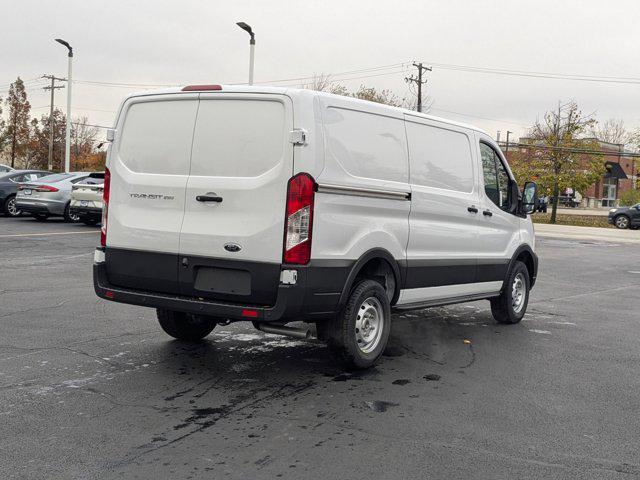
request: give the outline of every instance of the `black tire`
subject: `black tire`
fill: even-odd
[[[217,323],[214,318],[200,315],[197,315],[163,309],[157,309],[157,317],[161,327],[167,334],[179,340],[192,341],[200,340],[208,335],[215,327]]]
[[[80,221],[80,217],[76,214],[71,214],[70,211],[70,203],[68,203],[65,208],[63,215],[64,221],[68,223],[75,223],[79,221]]]
[[[345,306],[335,319],[327,325],[328,346],[333,359],[348,369],[364,369],[373,366],[379,359],[386,347],[390,330],[391,316],[389,299],[385,290],[380,283],[372,280],[361,280],[352,290]]]
[[[499,296],[490,299],[492,315],[497,322],[503,324],[515,324],[520,322],[524,316],[528,305],[530,286],[530,279],[528,270],[524,262],[516,261],[513,267],[509,273],[503,290]],[[519,300],[514,301],[514,290],[523,295]],[[515,288],[516,281],[517,279],[519,287]],[[520,291],[520,284],[524,290]]]
[[[10,195],[5,201],[3,207],[3,211],[6,216],[13,217],[19,217],[22,212],[16,208],[15,200],[15,195]]]
[[[614,218],[614,225],[619,229],[625,229],[629,228],[630,220],[628,216],[624,215],[619,215]]]
[[[43,213],[35,213],[31,216],[36,220],[42,222],[46,221],[49,217],[49,214]]]

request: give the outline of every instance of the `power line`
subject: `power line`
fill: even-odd
[[[439,111],[456,115],[485,120],[495,122],[508,124],[515,125],[525,128],[530,128],[532,125],[526,125],[522,124],[499,119],[469,114],[459,112],[435,107],[431,107],[432,110]]]
[[[431,65],[440,69],[476,73],[537,78],[568,80],[579,81],[607,83],[628,84],[640,84],[640,77],[630,77],[608,76],[577,74],[556,73],[548,72],[528,71],[474,66],[464,65],[447,64],[430,62]]]
[[[577,153],[591,155],[611,156],[635,158],[640,158],[640,153],[636,153],[620,151],[594,150],[578,148],[563,147],[531,144],[527,143],[519,143],[509,142],[508,145],[510,147],[528,149],[551,150],[569,153]],[[507,142],[496,142],[501,146],[506,146]]]

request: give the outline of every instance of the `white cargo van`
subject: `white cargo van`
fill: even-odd
[[[528,217],[536,201],[535,183],[525,184],[522,195],[500,149],[489,136],[473,127],[398,108],[314,91],[280,88],[208,85],[197,85],[130,96],[122,103],[111,138],[106,171],[101,244],[95,254],[94,279],[96,293],[104,299],[156,308],[160,325],[170,336],[192,341],[208,335],[216,325],[247,319],[262,331],[306,337],[309,330],[285,326],[291,321],[315,322],[318,338],[327,342],[335,357],[352,367],[369,367],[379,358],[388,340],[392,312],[489,298],[494,318],[501,323],[518,323],[523,317],[537,271],[532,222]]]

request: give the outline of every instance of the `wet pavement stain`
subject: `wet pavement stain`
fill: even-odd
[[[397,379],[392,382],[393,385],[405,385],[410,383],[412,382],[408,379]]]
[[[437,374],[428,374],[422,377],[428,381],[439,381],[441,378],[441,376]]]
[[[389,408],[399,406],[399,404],[397,403],[375,400],[377,401],[370,402],[366,401],[365,404],[368,408],[374,411],[379,413],[386,412]]]

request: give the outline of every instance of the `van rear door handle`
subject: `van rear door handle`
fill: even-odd
[[[214,202],[219,203],[223,201],[223,198],[219,196],[200,195],[195,197],[198,202]]]
[[[484,210],[483,213],[483,215],[490,217],[493,215],[491,211],[489,210]]]
[[[474,206],[470,206],[467,208],[468,212],[474,213],[478,213],[478,209]]]

